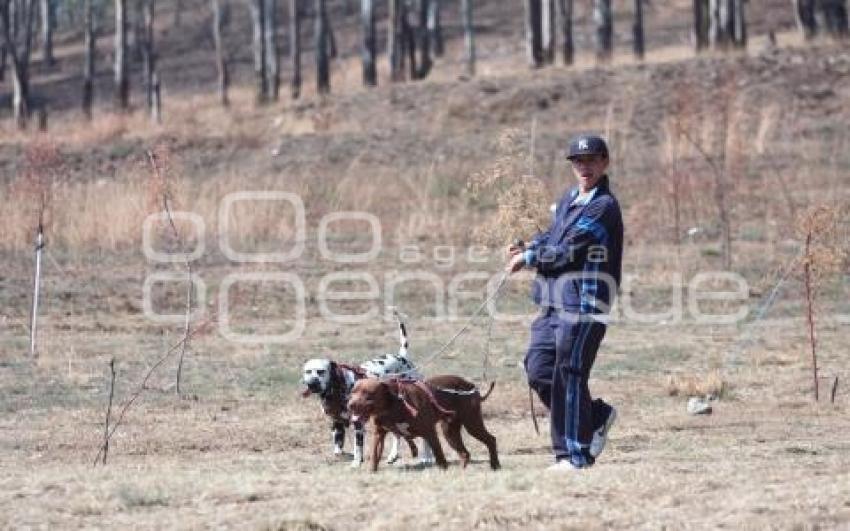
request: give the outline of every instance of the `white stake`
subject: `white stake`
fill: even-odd
[[[33,298],[31,320],[31,357],[36,358],[36,340],[37,324],[38,306],[40,287],[41,263],[41,256],[44,245],[43,228],[39,222],[35,251],[35,270],[33,292]]]

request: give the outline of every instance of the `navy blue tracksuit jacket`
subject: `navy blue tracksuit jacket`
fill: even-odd
[[[623,224],[619,204],[611,192],[606,175],[596,187],[590,200],[584,204],[573,204],[578,195],[578,189],[569,190],[557,205],[552,226],[527,245],[526,262],[537,269],[532,295],[534,302],[541,307],[541,313],[532,325],[531,340],[525,362],[529,383],[550,410],[552,444],[556,459],[570,459],[574,465],[580,467],[593,465],[594,457],[588,452],[594,431],[604,423],[611,407],[602,400],[592,400],[588,386],[589,373],[606,329],[605,318],[615,297],[620,282],[623,244]]]

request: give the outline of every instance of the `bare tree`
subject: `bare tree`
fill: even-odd
[[[417,26],[417,31],[419,38],[419,45],[420,57],[416,74],[416,78],[423,79],[428,75],[433,65],[431,57],[431,46],[430,42],[431,34],[428,27],[429,11],[431,0],[419,0],[419,22]]]
[[[93,0],[85,0],[84,10],[85,10],[84,16],[85,34],[84,41],[85,55],[83,75],[84,79],[83,84],[82,109],[84,114],[88,119],[92,119],[92,108],[94,92],[95,58],[97,34],[95,28],[93,6]]]
[[[798,26],[804,38],[808,40],[814,37],[817,33],[816,6],[816,0],[793,0],[794,4],[796,18]]]
[[[606,62],[610,61],[613,54],[613,13],[611,0],[594,0],[594,6],[593,17],[595,25],[596,59],[601,62]]]
[[[553,64],[555,59],[555,20],[556,16],[554,0],[542,0],[541,5],[541,47],[543,62],[549,64]]]
[[[390,78],[394,82],[403,80],[402,52],[401,35],[401,4],[403,0],[388,0],[388,28],[387,43]]]
[[[330,70],[328,48],[326,5],[326,0],[316,0],[315,9],[315,35],[316,57],[317,92],[320,94],[326,94],[330,92]]]
[[[0,81],[3,81],[5,79],[5,75],[7,60],[7,50],[5,40],[4,38],[0,38]]]
[[[280,71],[276,34],[277,4],[276,0],[264,0],[263,27],[266,69],[266,94],[272,101],[277,101],[279,96]]]
[[[442,33],[441,16],[441,8],[442,0],[429,0],[428,5],[428,10],[427,27],[430,35],[431,53],[436,57],[442,57],[444,53],[444,42]]]
[[[409,65],[409,79],[417,79],[418,72],[416,50],[416,37],[413,26],[409,18],[411,13],[410,6],[407,0],[402,0],[400,7],[400,23],[402,56],[402,69],[404,69],[405,63]]]
[[[20,31],[14,31],[10,13],[11,0],[0,0],[0,19],[2,19],[2,29],[7,52],[11,59],[13,82],[13,115],[18,127],[22,130],[26,127],[30,112],[30,95],[29,72],[34,14],[36,6],[34,0],[20,0],[15,9],[15,15],[21,23]]]
[[[223,106],[229,106],[229,100],[228,94],[229,80],[228,65],[224,53],[224,47],[222,37],[223,21],[221,5],[221,0],[211,0],[211,4],[213,16],[212,23],[212,34],[214,43],[216,58],[216,64],[218,75],[218,84],[220,101]]]
[[[55,65],[55,60],[53,52],[53,35],[55,18],[55,14],[54,10],[55,4],[52,0],[40,0],[41,35],[42,39],[42,56],[44,63],[50,66]]]
[[[157,56],[155,51],[154,34],[155,8],[155,0],[143,0],[144,28],[143,60],[144,83],[146,94],[146,103],[147,109],[153,121],[160,122],[161,118],[161,94],[158,73],[156,69]]]
[[[476,71],[476,56],[475,41],[472,0],[462,0],[461,4],[464,33],[464,43],[467,75],[474,76]]]
[[[717,48],[736,47],[746,47],[746,26],[744,6],[744,0],[710,0],[709,5],[709,39],[712,46]]]
[[[634,0],[634,8],[633,37],[633,52],[638,59],[643,59],[645,52],[645,50],[643,16],[643,4],[644,0]]]
[[[127,46],[131,53],[133,60],[140,62],[144,62],[145,30],[145,0],[131,0],[132,4],[133,12],[128,14],[128,42]]]
[[[266,48],[264,12],[265,0],[250,0],[250,7],[253,31],[253,35],[252,46],[256,88],[255,98],[256,104],[262,104],[267,102],[268,98],[268,94],[267,90],[268,86],[267,77]]]
[[[709,4],[709,0],[693,0],[694,33],[694,43],[695,47],[698,52],[708,47],[709,43],[709,29],[710,25]]]
[[[820,0],[820,7],[826,31],[832,36],[842,38],[848,36],[848,16],[846,0]]]
[[[115,39],[114,43],[115,49],[114,67],[115,95],[116,107],[121,110],[128,110],[130,101],[130,91],[128,71],[126,38],[127,36],[127,23],[126,0],[115,0]]]
[[[290,50],[292,66],[293,71],[290,86],[292,99],[299,99],[302,81],[301,72],[301,54],[300,23],[301,13],[299,10],[299,0],[290,0]]]
[[[526,47],[529,64],[535,68],[540,68],[543,64],[542,37],[542,20],[541,16],[542,8],[541,0],[525,0],[525,17]]]
[[[327,35],[328,44],[329,59],[336,59],[338,55],[338,50],[336,42],[335,34],[326,8],[323,14],[324,18],[325,31]]]
[[[559,0],[559,5],[560,19],[562,28],[563,38],[562,48],[564,65],[569,65],[573,64],[574,58],[574,44],[572,32],[572,22],[573,0]]]
[[[374,4],[374,0],[361,0],[362,49],[363,83],[366,86],[377,86],[376,52],[376,32],[375,25]]]

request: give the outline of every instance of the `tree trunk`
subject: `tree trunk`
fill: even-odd
[[[745,0],[710,0],[710,41],[713,47],[724,48],[731,46],[742,48],[746,46],[746,24],[744,6]]]
[[[559,0],[561,23],[563,35],[563,46],[562,44],[563,60],[565,65],[572,65],[574,61],[574,44],[572,32],[572,22],[573,0]]]
[[[9,1],[0,2],[0,16],[6,48],[12,64],[13,97],[12,102],[14,119],[18,128],[22,130],[26,128],[30,112],[30,102],[29,65],[35,7],[34,0],[23,0],[15,6],[14,15],[22,26],[16,31]]]
[[[55,59],[53,53],[53,34],[55,17],[53,15],[53,2],[50,0],[40,0],[40,4],[42,48],[42,57],[45,64],[51,66],[55,64]]]
[[[693,0],[694,34],[694,43],[697,52],[704,50],[709,46],[710,16],[709,0]]]
[[[291,90],[291,98],[296,99],[300,98],[300,93],[302,81],[301,72],[301,51],[300,28],[300,21],[299,0],[290,0],[290,50],[293,72],[290,86]]]
[[[277,101],[279,97],[280,70],[276,36],[277,0],[264,0],[264,15],[263,19],[264,27],[266,74],[266,94],[272,101]]]
[[[402,54],[401,35],[401,2],[404,0],[388,0],[388,32],[387,47],[391,81],[396,82],[403,80]]]
[[[315,9],[315,36],[316,58],[317,88],[317,93],[322,94],[326,94],[330,92],[330,67],[329,63],[326,8],[326,0],[316,0]]]
[[[143,20],[144,24],[143,61],[144,83],[146,95],[146,107],[152,119],[158,121],[158,112],[157,108],[158,102],[159,83],[156,68],[156,57],[154,37],[155,5],[155,0],[143,0]]]
[[[529,64],[534,68],[540,68],[543,64],[542,37],[542,7],[541,0],[525,0],[526,29],[526,46]]]
[[[377,86],[376,49],[376,37],[374,7],[374,0],[361,0],[362,48],[363,85],[368,86]]]
[[[134,61],[143,62],[144,60],[145,26],[144,22],[145,0],[131,0],[134,11],[129,17],[127,24],[131,30],[128,34],[127,48],[131,51],[131,56]]]
[[[0,40],[0,81],[4,81],[7,62],[7,50],[5,40],[4,38]]]
[[[466,63],[466,68],[468,76],[474,76],[476,72],[476,56],[473,11],[472,0],[462,0],[461,4],[462,8],[462,15],[464,31],[464,39]]]
[[[400,17],[401,23],[402,66],[404,70],[405,60],[409,66],[409,79],[416,79],[418,70],[417,68],[416,45],[416,36],[412,25],[410,22],[410,12],[408,4],[406,0],[402,0]]]
[[[848,17],[846,0],[820,0],[820,7],[822,14],[826,31],[832,36],[838,38],[843,38],[848,36]]]
[[[327,7],[325,7],[324,18],[325,31],[327,36],[328,54],[330,60],[336,59],[338,55],[338,50],[336,41],[335,36],[331,22],[327,12]]]
[[[85,0],[84,10],[85,10],[84,16],[85,34],[84,39],[85,59],[84,59],[82,108],[83,112],[87,119],[91,120],[94,91],[95,59],[96,43],[96,38],[93,8],[92,4],[94,0]]]
[[[157,124],[161,123],[161,89],[158,71],[154,70],[151,80],[152,86],[152,103],[150,115],[152,121]]]
[[[733,46],[737,48],[745,48],[747,44],[747,39],[746,16],[745,7],[747,0],[731,0],[732,15],[731,20],[730,36]]]
[[[265,0],[251,0],[250,5],[253,33],[252,47],[253,53],[253,60],[255,75],[255,103],[260,104],[266,103],[268,99],[268,95],[267,88],[268,86],[266,64],[266,41],[264,33],[265,28],[264,15],[264,10]]]
[[[431,52],[435,57],[442,57],[444,53],[444,42],[442,33],[441,18],[441,6],[442,0],[430,0],[428,3],[428,16],[427,25],[430,36]]]
[[[645,50],[643,16],[643,0],[634,0],[634,11],[633,36],[633,51],[636,57],[640,60],[644,59]]]
[[[417,26],[417,30],[419,38],[419,47],[420,55],[419,66],[416,78],[423,79],[427,77],[433,65],[431,58],[430,32],[428,28],[428,23],[431,0],[419,0],[419,22]]]
[[[593,17],[596,29],[595,33],[596,49],[596,57],[598,62],[609,62],[613,54],[613,16],[611,0],[594,0],[594,8]]]
[[[555,9],[554,0],[542,0],[541,5],[541,47],[543,62],[547,64],[553,64],[555,60],[555,18],[556,14]]]
[[[211,5],[213,14],[212,29],[216,58],[216,65],[218,73],[218,84],[220,101],[223,106],[229,106],[228,87],[229,83],[228,70],[228,66],[224,54],[222,35],[222,16],[220,0],[211,0]]]
[[[128,73],[126,37],[127,33],[126,0],[115,0],[115,51],[114,66],[115,96],[116,107],[121,111],[129,109],[130,100],[129,96],[130,92]]]

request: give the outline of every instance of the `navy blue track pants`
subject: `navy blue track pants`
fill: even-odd
[[[540,315],[532,324],[530,345],[525,360],[525,366],[529,384],[550,411],[552,446],[556,459],[570,459],[575,466],[581,467],[593,465],[594,460],[588,450],[594,431],[603,425],[610,411],[610,406],[601,400],[592,400],[588,385],[589,374],[595,360],[597,351],[606,331],[606,325],[591,319],[586,315],[573,314],[552,308],[544,308]]]

